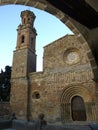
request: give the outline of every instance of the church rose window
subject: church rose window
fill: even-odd
[[[71,48],[67,50],[64,52],[64,54],[63,58],[65,63],[69,64],[69,65],[78,63],[80,61],[80,57],[79,50],[75,48]]]

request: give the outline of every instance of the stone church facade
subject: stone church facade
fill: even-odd
[[[44,47],[43,66],[43,72],[36,72],[36,34],[37,36],[36,30],[34,26],[35,15],[30,11],[25,11],[21,12],[21,16],[22,24],[19,25],[17,30],[18,32],[17,37],[17,41],[16,50],[14,51],[13,60],[12,74],[11,79],[11,100],[10,102],[12,110],[20,119],[28,119],[30,120],[37,119],[40,113],[44,113],[45,117],[48,122],[59,122],[66,123],[64,122],[83,121],[96,121],[98,117],[97,116],[97,111],[96,84],[93,80],[93,74],[91,66],[87,55],[82,43],[78,40],[76,35],[67,35],[55,41]]]

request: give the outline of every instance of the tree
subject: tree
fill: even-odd
[[[11,86],[10,82],[11,76],[11,67],[7,65],[5,68],[5,72],[4,73],[2,69],[1,68],[0,79],[0,100],[3,101],[9,101],[10,99],[10,90]]]

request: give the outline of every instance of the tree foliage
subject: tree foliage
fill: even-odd
[[[7,65],[5,68],[5,70],[4,72],[1,68],[0,79],[0,101],[9,101],[10,99],[10,91],[11,85],[10,81],[11,77],[11,67]]]

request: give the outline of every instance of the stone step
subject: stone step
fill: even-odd
[[[89,125],[67,125],[65,126],[66,130],[92,130]]]
[[[12,128],[8,128],[6,129],[1,129],[4,130],[17,130]]]
[[[63,130],[63,129],[66,129],[66,130],[93,130],[90,128],[90,126],[87,126],[87,125],[67,125],[62,129],[62,127],[60,128],[60,126],[59,127],[54,127],[52,126],[52,127],[47,127],[45,130]],[[8,129],[2,129],[2,130],[17,130],[12,128],[8,128]],[[17,129],[18,130],[18,129]],[[20,129],[19,129],[20,130]],[[44,129],[43,130],[44,130]]]

